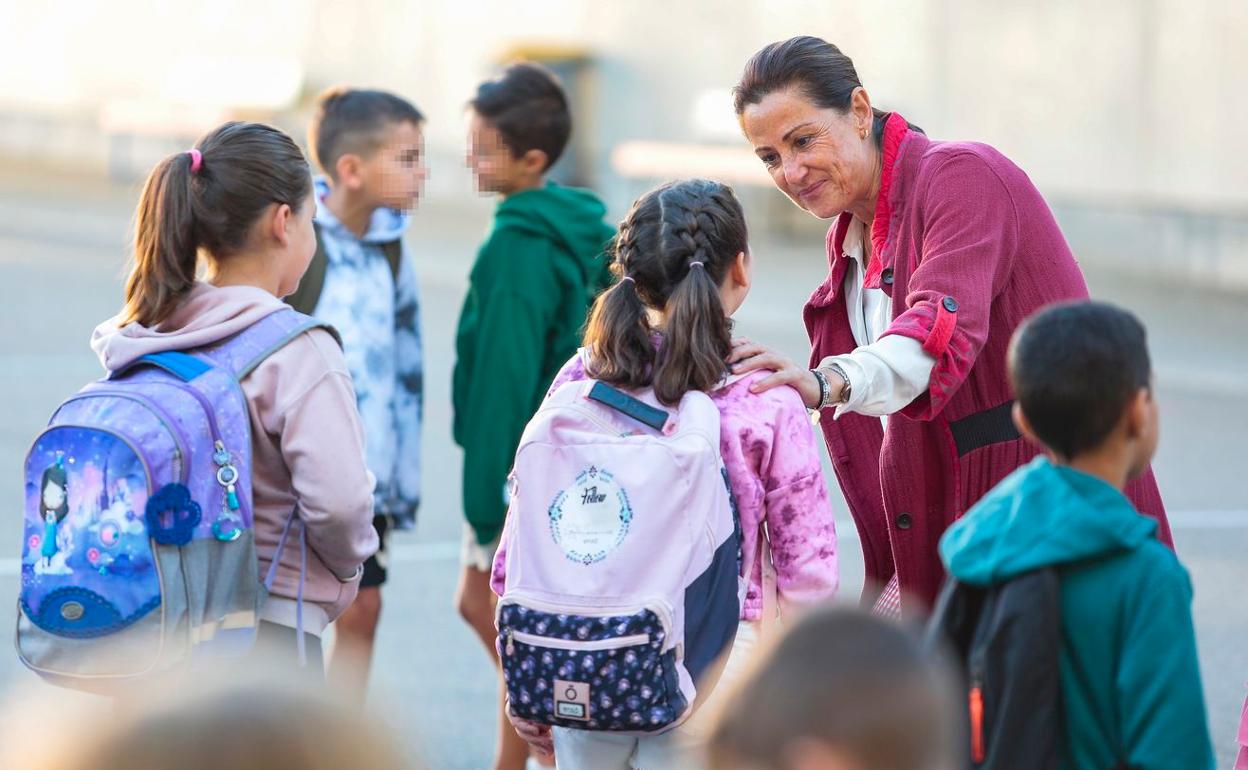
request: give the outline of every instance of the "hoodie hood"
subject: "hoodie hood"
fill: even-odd
[[[1068,564],[1139,548],[1154,536],[1158,523],[1138,513],[1123,493],[1100,479],[1070,468],[1054,465],[1043,456],[1011,474],[947,530],[940,543],[940,554],[952,576],[971,585],[991,585],[1038,568]]]
[[[608,241],[614,236],[614,229],[603,221],[607,208],[593,192],[548,182],[544,187],[528,190],[512,195],[500,203],[495,213],[495,229],[513,228],[547,238],[579,263],[584,277],[591,280],[604,270],[607,262],[603,257]]]
[[[386,243],[401,239],[409,223],[409,214],[395,209],[381,207],[373,212],[368,229],[363,238],[359,238],[337,219],[324,200],[331,190],[327,177],[319,176],[314,179],[317,208],[315,220],[319,226],[329,231],[337,238],[357,239],[370,244]]]
[[[116,372],[144,355],[173,350],[188,350],[213,344],[244,330],[261,319],[287,306],[279,299],[261,288],[249,286],[217,287],[199,281],[170,317],[155,327],[148,327],[135,323],[119,326],[117,317],[98,325],[92,334],[91,345],[106,370]]]

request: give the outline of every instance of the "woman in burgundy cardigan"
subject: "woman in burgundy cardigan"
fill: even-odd
[[[731,360],[737,373],[766,367],[777,371],[757,387],[794,386],[811,409],[824,409],[820,421],[835,472],[861,537],[868,583],[864,597],[884,612],[897,609],[898,586],[908,611],[930,607],[944,577],[936,546],[944,529],[1004,477],[1034,457],[1038,450],[1021,438],[1010,417],[1013,396],[1006,378],[1006,349],[1016,327],[1037,309],[1054,302],[1088,297],[1085,281],[1047,205],[1026,175],[998,151],[983,144],[933,141],[899,115],[874,109],[849,59],[832,44],[809,36],[768,45],[751,58],[735,91],[735,107],[745,135],[781,191],[814,217],[835,219],[826,237],[830,275],[814,292],[802,312],[813,347],[809,370],[749,341],[740,340]],[[1138,510],[1160,520],[1160,538],[1172,542],[1161,499],[1151,472],[1127,489]]]

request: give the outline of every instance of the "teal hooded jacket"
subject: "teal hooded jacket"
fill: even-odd
[[[1003,480],[944,534],[939,551],[950,574],[970,585],[991,585],[1041,567],[1056,567],[1059,575],[1062,633],[1060,665],[1065,737],[1061,767],[1073,770],[1108,770],[1123,765],[1141,770],[1211,770],[1215,766],[1206,718],[1191,611],[1192,590],[1189,577],[1173,552],[1155,538],[1157,523],[1139,514],[1120,491],[1096,477],[1038,458]]]
[[[492,230],[476,256],[458,326],[452,396],[454,438],[464,451],[462,490],[465,516],[480,544],[488,544],[500,534],[506,512],[505,485],[523,429],[540,404],[556,373],[578,349],[587,313],[595,296],[611,282],[606,247],[616,231],[604,222],[605,205],[590,191],[550,184],[508,196],[496,209]]]

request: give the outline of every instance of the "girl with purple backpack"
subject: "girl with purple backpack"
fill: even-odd
[[[238,495],[229,483],[225,508],[238,508],[237,496],[249,491],[255,546],[258,564],[248,568],[265,579],[268,595],[259,606],[258,638],[261,648],[293,661],[297,648],[313,672],[320,676],[321,632],[355,597],[362,564],[379,545],[372,524],[373,480],[365,465],[362,430],[347,364],[332,331],[288,310],[280,299],[295,290],[315,251],[313,217],[316,207],[309,167],[297,144],[279,130],[259,124],[234,122],[208,133],[191,150],[165,158],[148,176],[136,214],[135,261],[125,287],[125,304],[120,314],[96,328],[91,344],[108,372],[123,372],[142,358],[171,351],[209,351],[208,359],[234,369],[246,404],[251,439],[250,475],[244,465]],[[232,366],[225,351],[250,333],[250,365]],[[194,629],[210,636],[233,624],[257,623],[254,617],[221,618],[216,628]],[[203,527],[224,504],[201,498]],[[207,539],[227,542],[238,535],[217,525]],[[204,281],[196,277],[201,255],[207,272]],[[221,480],[224,486],[238,477],[236,470]]]
[[[731,379],[725,362],[732,350],[732,317],[750,290],[753,265],[742,208],[729,187],[712,181],[690,180],[663,185],[638,199],[621,225],[615,243],[613,269],[620,281],[596,300],[587,328],[583,352],[565,365],[554,381],[548,401],[567,383],[593,379],[617,389],[654,398],[661,407],[676,407],[691,390],[705,392],[719,412],[719,451],[740,525],[742,558],[748,585],[739,613],[740,624],[718,687],[738,671],[763,622],[788,609],[815,604],[834,595],[838,585],[836,534],[812,427],[798,393],[786,387],[755,394],[749,388],[763,373]],[[553,750],[560,768],[684,768],[698,765],[691,751],[699,741],[699,714],[673,731],[641,735],[557,726],[552,729],[519,718],[509,711],[520,735],[540,749]],[[495,560],[492,587],[501,597],[508,586],[508,545],[520,520],[508,523]]]

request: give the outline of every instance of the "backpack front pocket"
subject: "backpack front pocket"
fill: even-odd
[[[26,463],[25,537],[22,558],[21,609],[31,623],[49,634],[70,639],[88,639],[112,634],[131,626],[161,604],[160,578],[145,517],[152,488],[150,464],[131,441],[115,432],[64,424],[48,430],[37,439]]]
[[[676,650],[664,650],[668,633],[659,613],[647,608],[629,614],[597,615],[556,613],[512,603],[499,607],[499,649],[512,712],[521,718],[541,723],[595,731],[650,732],[661,730],[680,719],[688,706],[679,686]]]

